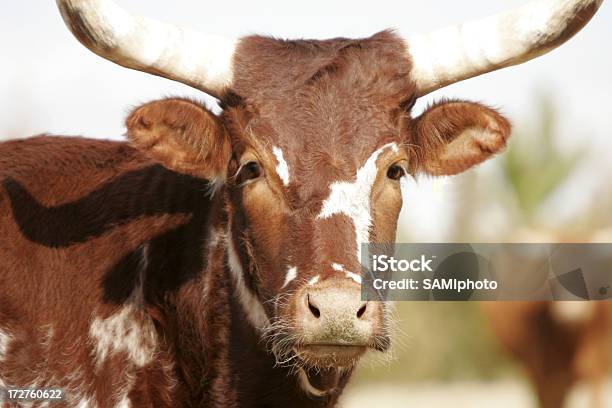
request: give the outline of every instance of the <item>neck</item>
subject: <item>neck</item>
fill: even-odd
[[[198,405],[228,407],[249,406],[253,400],[264,406],[326,407],[333,406],[350,377],[350,371],[342,372],[331,370],[315,374],[276,365],[275,358],[266,348],[266,343],[262,340],[260,327],[256,327],[257,319],[253,319],[253,310],[248,310],[249,304],[243,300],[252,293],[245,294],[246,287],[240,287],[241,281],[236,278],[236,270],[231,270],[231,246],[228,246],[226,216],[221,215],[213,222],[209,219],[207,237],[204,246],[204,272],[184,284],[169,297],[163,309],[174,319],[163,326],[171,329],[159,336],[169,339],[169,352],[175,356],[177,379],[182,388],[176,392],[184,394],[187,407]],[[262,305],[255,296],[249,299]]]

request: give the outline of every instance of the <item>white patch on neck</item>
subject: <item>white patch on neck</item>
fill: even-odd
[[[357,259],[361,263],[361,244],[369,242],[369,229],[371,225],[371,215],[370,200],[371,190],[376,179],[378,172],[376,161],[382,152],[388,148],[398,151],[397,143],[388,143],[378,149],[368,158],[366,162],[356,173],[356,180],[352,182],[341,181],[332,183],[330,187],[330,193],[328,197],[324,202],[318,218],[325,219],[337,214],[345,214],[352,220],[355,228],[357,249]]]
[[[76,406],[76,408],[93,408],[97,406],[96,404],[92,402],[92,398],[86,397],[85,397],[81,399]]]
[[[284,158],[283,152],[279,147],[273,146],[272,151],[278,163],[276,169],[277,173],[283,182],[284,185],[287,186],[290,180],[289,173],[289,168],[287,163]]]
[[[284,288],[292,281],[297,277],[297,267],[289,267],[287,271],[284,283],[282,287],[283,288]]]
[[[7,332],[0,329],[0,362],[3,361],[4,357],[7,355],[9,343],[10,342],[12,338]]]
[[[128,397],[127,392],[121,399],[115,407],[116,408],[131,408],[131,402],[129,398]]]
[[[93,341],[97,367],[100,367],[109,355],[124,352],[136,367],[143,367],[151,362],[157,349],[157,334],[153,322],[144,309],[143,280],[148,259],[148,244],[142,248],[141,269],[139,273],[139,280],[129,298],[119,310],[107,318],[94,317],[89,329],[89,336]]]
[[[225,238],[224,232],[216,229],[217,228],[212,227],[209,229],[208,236],[208,246],[209,250],[211,250],[217,247]]]
[[[308,281],[308,283],[310,286],[314,285],[318,282],[320,278],[319,275],[317,275],[315,276]]]
[[[235,286],[235,292],[250,323],[256,328],[260,330],[269,325],[269,320],[262,304],[259,300],[248,288],[244,280],[244,272],[234,245],[231,233],[231,224],[226,234],[226,245],[228,257],[228,265],[234,280]]]
[[[301,388],[307,393],[315,396],[320,397],[326,394],[326,391],[320,390],[315,387],[311,384],[305,371],[300,368],[298,375],[300,383]]]
[[[157,338],[154,326],[149,317],[141,310],[133,305],[122,306],[118,312],[105,319],[96,316],[90,327],[89,336],[94,342],[96,361],[98,368],[110,354],[124,352],[137,367],[143,367],[152,361],[157,347]]]

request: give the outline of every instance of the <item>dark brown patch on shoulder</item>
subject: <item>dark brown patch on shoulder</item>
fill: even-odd
[[[23,234],[31,241],[50,247],[64,247],[99,236],[114,227],[140,217],[163,214],[190,213],[198,208],[206,209],[206,193],[208,186],[206,181],[172,172],[158,165],[152,166],[126,173],[77,200],[56,206],[47,206],[41,203],[19,182],[12,178],[3,179],[2,184],[9,198],[15,220]],[[181,193],[178,197],[170,192]]]

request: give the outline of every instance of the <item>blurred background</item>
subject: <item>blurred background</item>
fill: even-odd
[[[403,185],[404,203],[398,234],[398,242],[425,242],[590,241],[612,242],[612,111],[609,99],[612,89],[612,54],[609,42],[612,37],[612,5],[604,4],[591,23],[574,38],[548,55],[527,63],[446,87],[420,100],[415,107],[416,114],[437,98],[464,98],[482,102],[499,109],[515,126],[508,152],[465,174],[451,178],[407,180]],[[126,112],[137,104],[169,95],[192,96],[215,106],[215,100],[183,85],[116,66],[84,49],[67,31],[52,0],[3,3],[0,7],[0,50],[0,139],[19,138],[45,132],[121,140]],[[422,303],[400,302],[395,305],[400,331],[393,359],[365,361],[342,400],[345,407],[536,407],[536,399],[522,366],[503,353],[478,303]],[[312,0],[303,3],[275,0],[215,2],[196,0],[120,0],[119,4],[133,12],[206,31],[232,36],[256,33],[288,38],[364,37],[391,26],[404,34],[429,30],[513,8],[523,4],[524,0],[471,1],[434,0],[415,2],[384,0],[373,2]],[[584,384],[573,391],[567,405],[571,407],[589,406],[589,388]],[[612,407],[612,384],[609,380],[603,390],[603,406]]]

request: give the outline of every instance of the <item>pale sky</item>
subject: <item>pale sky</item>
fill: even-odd
[[[124,132],[123,121],[128,110],[139,103],[170,95],[193,96],[213,102],[199,92],[165,79],[125,69],[96,56],[76,41],[65,27],[53,0],[31,0],[27,1],[4,1],[0,8],[0,46],[2,58],[0,65],[0,138],[21,137],[43,132],[105,138],[120,138]],[[612,151],[612,110],[610,106],[612,63],[612,6],[608,0],[587,27],[567,43],[551,53],[528,63],[459,83],[431,94],[416,106],[419,110],[429,101],[442,97],[462,98],[480,101],[499,108],[519,129],[534,121],[537,90],[550,91],[560,110],[560,144],[571,150],[577,142],[585,142],[596,151],[597,160],[593,172],[612,174],[612,160],[607,159]],[[232,36],[256,33],[288,38],[363,37],[386,28],[395,28],[402,34],[421,32],[502,11],[524,4],[524,0],[491,0],[365,1],[312,0],[305,2],[272,0],[209,2],[201,0],[117,0],[123,7],[136,13],[208,32]],[[425,185],[419,195],[412,190],[408,210],[417,214],[426,206],[428,216],[418,216],[426,231],[441,218],[431,219],[432,198],[443,204],[448,197]]]

